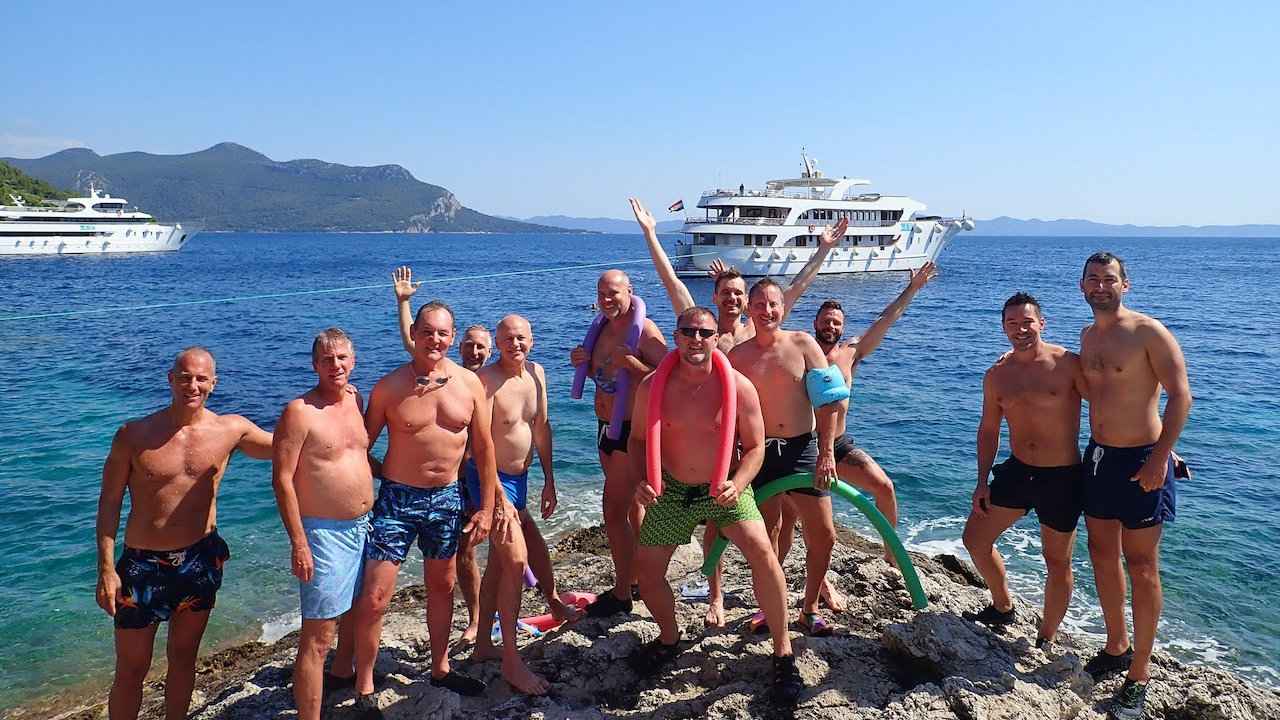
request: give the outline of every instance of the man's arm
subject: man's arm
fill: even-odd
[[[982,412],[977,434],[977,482],[973,497],[973,511],[986,515],[989,508],[989,495],[988,478],[998,450],[1000,427],[1002,419],[1002,412],[995,389],[995,384],[993,379],[994,367],[984,375]]]
[[[123,498],[129,479],[132,451],[128,441],[127,425],[120,428],[115,435],[104,466],[96,520],[96,533],[98,578],[96,597],[98,605],[111,616],[115,615],[120,596],[121,581],[115,570],[114,550]]]
[[[734,371],[737,410],[736,423],[736,433],[741,452],[741,456],[737,468],[730,474],[729,482],[720,495],[715,498],[716,502],[722,506],[729,507],[736,503],[741,494],[759,472],[764,460],[764,425],[758,393],[752,383],[741,373]]]
[[[667,347],[665,339],[652,321],[646,319],[637,351],[633,354],[625,345],[621,348],[625,354],[621,357],[621,363],[624,368],[632,373],[634,377],[643,377],[652,372],[667,354]]]
[[[398,320],[398,325],[403,347],[411,356],[416,348],[411,334],[412,317],[410,299],[416,291],[421,282],[416,284],[412,282],[412,274],[410,266],[400,266],[393,271],[394,291],[397,300]]]
[[[301,417],[301,401],[295,400],[287,405],[278,422],[273,436],[272,483],[279,513],[291,545],[291,572],[304,583],[310,582],[313,574],[314,563],[303,527],[294,483],[294,479],[303,446],[308,434]]]
[[[819,438],[819,454],[814,473],[815,485],[821,489],[828,489],[836,478],[834,455],[834,439],[841,431],[838,424],[844,404],[840,402],[832,402],[815,409],[815,416]],[[808,334],[796,332],[794,336],[800,341],[807,371],[813,369],[825,369],[829,366],[826,357],[815,339]]]
[[[364,414],[364,422],[368,440],[368,459],[373,476],[383,478],[382,462],[373,455],[375,443],[386,424],[385,391],[382,381],[378,381],[371,392],[367,407]]]
[[[1143,335],[1148,358],[1156,379],[1166,391],[1166,405],[1162,420],[1162,430],[1148,460],[1140,470],[1136,478],[1144,490],[1149,492],[1163,486],[1165,477],[1165,466],[1187,421],[1193,400],[1188,381],[1184,356],[1174,336],[1158,321],[1153,320],[1138,329]]]
[[[666,290],[676,316],[696,304],[687,287],[677,276],[656,234],[656,221],[651,213],[635,198],[628,199],[637,221],[642,229],[647,246],[656,270]]]
[[[783,319],[787,316],[814,279],[830,251],[843,239],[848,226],[848,219],[842,219],[834,226],[825,227],[820,237],[819,246],[810,259],[784,291],[784,310]]]
[[[273,455],[272,444],[272,433],[267,432],[248,419],[241,416],[234,416],[236,422],[240,423],[241,437],[236,447],[245,454],[252,458],[262,460],[271,460]]]
[[[532,439],[538,455],[544,478],[544,483],[541,500],[541,513],[543,520],[552,516],[558,504],[554,475],[553,454],[553,435],[549,417],[545,373],[543,368],[538,363],[530,363],[532,370],[538,396],[536,413],[532,428]]]
[[[891,327],[902,315],[918,291],[926,285],[936,274],[936,267],[931,261],[913,272],[907,285],[897,298],[888,305],[857,342],[854,362],[857,363],[877,349]]]
[[[472,542],[478,544],[488,537],[492,528],[496,539],[506,542],[510,541],[510,531],[505,512],[500,514],[494,523],[496,495],[500,491],[498,487],[495,450],[491,434],[491,406],[482,382],[473,373],[466,373],[464,377],[473,396],[473,411],[468,430],[473,460],[476,464],[479,478],[481,505],[463,529],[463,533],[471,533]]]

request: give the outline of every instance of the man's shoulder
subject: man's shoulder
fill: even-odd
[[[395,390],[399,386],[404,385],[407,381],[411,381],[413,373],[410,363],[405,363],[384,374],[375,384],[372,392],[390,392]]]

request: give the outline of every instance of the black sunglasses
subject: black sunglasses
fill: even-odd
[[[713,329],[681,327],[676,330],[684,336],[690,338],[698,337],[704,339],[710,338],[717,334],[717,331]]]

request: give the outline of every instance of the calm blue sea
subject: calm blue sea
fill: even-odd
[[[398,340],[389,275],[394,265],[411,264],[419,278],[440,279],[646,257],[639,236],[205,234],[180,253],[129,257],[0,260],[0,316],[387,283],[386,287],[338,293],[14,322],[0,320],[0,657],[0,708],[86,682],[107,684],[112,661],[111,621],[95,606],[94,517],[102,463],[117,425],[166,404],[165,371],[178,348],[199,342],[216,353],[220,382],[210,404],[215,411],[240,413],[269,428],[286,402],[310,386],[309,339],[329,324],[345,327],[358,344],[357,384],[365,388],[406,358]],[[945,251],[940,277],[924,291],[858,376],[849,428],[895,480],[901,497],[903,539],[918,549],[963,553],[959,538],[974,479],[974,436],[980,408],[982,372],[1008,346],[998,326],[1000,305],[1015,289],[1033,292],[1045,306],[1048,339],[1074,348],[1089,313],[1075,285],[1085,256],[1103,248],[1127,258],[1134,285],[1128,303],[1163,320],[1182,342],[1197,403],[1179,447],[1197,474],[1179,489],[1179,517],[1164,541],[1165,612],[1159,645],[1187,661],[1219,664],[1280,687],[1280,571],[1273,559],[1280,542],[1280,400],[1273,388],[1280,371],[1280,346],[1273,337],[1280,314],[1280,241],[1248,239],[965,238]],[[590,322],[597,268],[484,279],[463,279],[423,286],[417,299],[443,298],[456,309],[460,326],[495,323],[507,311],[531,317],[537,342],[532,355],[548,367],[562,506],[548,528],[553,533],[599,521],[599,481],[589,400],[570,401],[568,354]],[[288,546],[273,504],[268,463],[236,456],[225,477],[219,502],[219,524],[234,553],[204,647],[282,633],[296,621],[296,586],[288,571]],[[848,331],[857,333],[902,289],[904,275],[819,278],[788,324],[807,328],[819,302],[833,296],[849,308]],[[1038,605],[1042,570],[1035,522],[1026,519],[1001,541],[1019,594]],[[1083,536],[1076,551],[1077,587],[1069,622],[1074,631],[1099,634],[1101,626]],[[660,326],[671,329],[671,310],[649,264],[625,265]],[[694,281],[695,298],[709,300],[710,283]],[[840,507],[844,522],[865,528],[859,517]]]

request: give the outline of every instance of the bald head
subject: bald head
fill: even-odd
[[[616,269],[610,269],[601,274],[597,284],[597,306],[608,319],[615,320],[630,311],[632,289],[629,277],[623,271]]]
[[[175,357],[171,369],[177,370],[185,365],[189,361],[200,363],[206,363],[210,371],[216,370],[216,362],[211,352],[207,349],[201,346],[190,346],[180,351]]]
[[[514,314],[503,317],[496,329],[497,346],[500,352],[502,361],[514,363],[523,363],[533,345],[533,335],[530,323],[524,317]]]
[[[629,277],[625,272],[619,269],[610,269],[601,274],[598,284],[598,288],[620,283],[629,289],[631,285]]]
[[[502,318],[497,327],[497,333],[500,338],[503,336],[504,332],[508,334],[513,332],[523,330],[527,335],[532,335],[531,325],[527,319],[517,314],[510,314]]]

